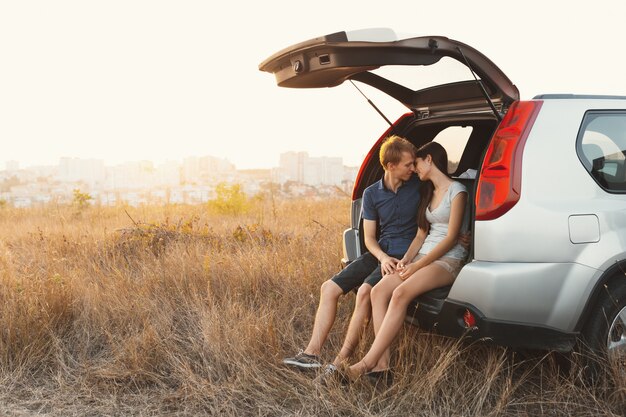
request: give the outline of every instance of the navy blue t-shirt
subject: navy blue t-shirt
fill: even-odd
[[[378,242],[382,250],[389,255],[398,256],[403,256],[408,249],[417,232],[417,211],[420,200],[420,195],[419,191],[420,179],[414,174],[410,180],[403,183],[398,189],[396,193],[386,188],[382,179],[366,188],[363,194],[362,217],[368,220],[379,220],[380,233]]]

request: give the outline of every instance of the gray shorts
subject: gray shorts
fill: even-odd
[[[456,278],[464,264],[464,260],[450,257],[441,257],[432,263],[441,267],[451,274],[453,278]],[[424,254],[419,254],[413,259],[413,263],[427,255]]]

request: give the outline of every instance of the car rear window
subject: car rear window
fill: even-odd
[[[439,143],[445,148],[448,155],[448,173],[452,174],[456,172],[460,161],[473,129],[471,126],[451,126],[444,129],[436,135],[433,141]]]
[[[586,113],[577,142],[577,149],[579,157],[588,172],[601,187],[610,192],[626,192],[626,111],[595,112]]]
[[[442,57],[440,61],[435,65],[421,66],[387,65],[371,71],[376,74],[414,90],[419,90],[444,84],[456,82],[474,80],[473,76],[469,69],[463,64],[456,60],[448,57]]]

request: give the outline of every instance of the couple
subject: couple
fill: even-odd
[[[452,284],[466,257],[469,238],[465,236],[459,240],[468,193],[463,185],[452,180],[447,173],[447,153],[439,143],[429,142],[416,151],[411,142],[397,136],[391,136],[381,145],[380,162],[384,169],[384,177],[364,190],[362,212],[365,245],[369,251],[356,259],[337,275],[322,284],[320,300],[310,341],[306,348],[294,357],[283,359],[285,364],[304,369],[321,368],[319,354],[334,322],[339,297],[358,287],[354,312],[343,345],[333,362],[324,371],[330,375],[347,362],[357,345],[371,315],[374,327],[375,339],[370,349],[362,359],[344,371],[351,380],[365,374],[376,380],[383,378],[389,382],[390,347],[404,321],[408,305],[415,297],[432,289]],[[377,220],[380,226],[380,237],[376,239]]]

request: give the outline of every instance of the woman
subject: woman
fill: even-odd
[[[384,277],[371,291],[372,309],[375,339],[369,351],[362,360],[348,368],[347,372],[350,379],[354,379],[366,373],[376,377],[386,376],[389,369],[389,348],[404,322],[408,305],[415,297],[430,290],[451,284],[458,274],[467,255],[467,249],[457,242],[462,226],[467,198],[467,191],[461,183],[453,181],[447,173],[447,153],[441,145],[435,142],[430,142],[418,149],[416,157],[416,171],[422,182],[421,200],[418,210],[418,232],[405,255],[398,265],[397,271]]]

